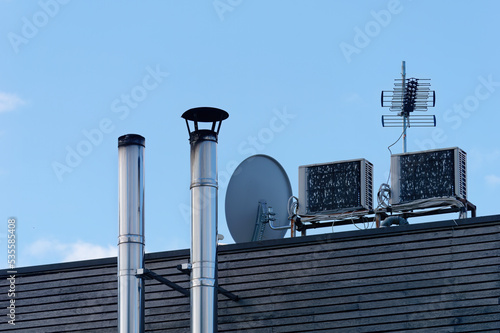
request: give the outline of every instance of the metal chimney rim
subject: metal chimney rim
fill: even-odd
[[[126,146],[131,145],[140,145],[144,147],[145,147],[145,139],[143,136],[136,134],[125,134],[127,135],[123,135],[118,138],[118,147]]]

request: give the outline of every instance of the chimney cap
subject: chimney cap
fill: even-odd
[[[228,118],[229,114],[224,110],[212,107],[196,107],[198,108],[193,108],[186,111],[182,114],[182,118],[184,118],[186,122],[187,127],[191,138],[191,134],[196,133],[200,130],[198,126],[199,122],[205,123],[210,122],[212,123],[211,129],[209,131],[213,132],[218,135],[222,121]],[[192,121],[194,124],[194,131],[192,132],[189,125],[188,121]]]
[[[193,121],[200,122],[215,122],[224,120],[228,118],[229,114],[224,110],[212,107],[197,107],[188,110],[183,113],[182,118]]]

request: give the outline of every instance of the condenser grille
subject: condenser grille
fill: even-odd
[[[439,198],[445,197],[450,198],[466,198],[466,153],[458,148],[447,148],[449,149],[434,150],[412,153],[407,153],[392,156],[391,167],[391,172],[392,204],[398,204],[407,203],[422,199]]]
[[[369,209],[373,208],[373,165],[369,162],[365,164],[365,182],[366,186],[365,191],[366,205]]]
[[[463,150],[458,150],[458,154],[459,174],[459,196],[462,198],[466,199],[467,187],[466,177],[467,171],[466,154]]]
[[[316,214],[327,214],[331,213],[364,209],[371,209],[373,204],[373,167],[371,163],[363,159],[358,160],[346,161],[311,165],[299,167],[299,211],[303,214],[313,215]]]
[[[413,155],[401,156],[400,161],[401,175],[400,179],[401,189],[401,202],[407,202],[427,198],[447,196],[453,196],[455,192],[454,177],[454,166],[453,151],[442,151]]]

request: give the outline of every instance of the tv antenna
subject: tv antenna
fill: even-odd
[[[390,111],[399,113],[396,115],[382,115],[382,127],[403,127],[402,135],[403,139],[403,152],[407,153],[407,137],[406,133],[408,127],[436,127],[436,119],[435,115],[417,115],[411,114],[415,111],[427,111],[428,107],[434,107],[436,98],[435,91],[430,90],[430,79],[406,78],[406,70],[405,61],[402,61],[402,79],[395,79],[394,87],[394,91],[382,91],[381,96],[381,107],[389,107]]]

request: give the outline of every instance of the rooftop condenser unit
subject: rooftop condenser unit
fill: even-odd
[[[363,210],[371,210],[373,207],[373,165],[365,159],[352,160],[301,166],[299,168],[299,215],[325,215],[349,212]]]
[[[410,203],[435,198],[441,198],[466,199],[466,192],[467,188],[466,179],[466,153],[458,147],[452,148],[440,149],[409,153],[397,154],[391,156],[391,199],[390,203],[394,205]],[[426,206],[433,206],[432,201],[427,201]]]

